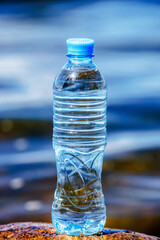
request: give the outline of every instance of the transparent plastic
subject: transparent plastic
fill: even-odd
[[[60,233],[64,233],[70,235],[78,235],[82,234],[87,235],[94,234],[103,230],[106,219],[106,209],[104,201],[104,196],[102,191],[101,178],[104,151],[106,144],[106,103],[107,93],[106,82],[92,60],[91,56],[76,56],[70,55],[69,62],[65,65],[57,76],[54,82],[53,87],[53,146],[55,153],[57,168],[57,184],[52,207],[52,221],[56,229]]]

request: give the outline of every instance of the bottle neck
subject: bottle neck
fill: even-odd
[[[69,57],[69,61],[70,63],[79,64],[87,64],[92,63],[92,59],[93,55],[82,55],[84,56],[80,55],[66,55]]]

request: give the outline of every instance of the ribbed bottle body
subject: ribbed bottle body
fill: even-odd
[[[57,187],[55,193],[52,209],[52,217],[53,223],[59,233],[66,233],[70,235],[79,235],[82,233],[88,235],[101,231],[105,223],[106,215],[106,211],[101,183],[101,175],[104,151],[106,144],[106,83],[94,64],[89,64],[89,66],[75,66],[72,64],[67,64],[55,80],[53,90],[53,140],[53,145],[55,152],[57,167]]]

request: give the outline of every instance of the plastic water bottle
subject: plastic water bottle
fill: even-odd
[[[102,191],[101,178],[104,151],[106,144],[106,82],[97,68],[97,66],[92,62],[94,43],[93,39],[79,38],[73,38],[67,40],[69,62],[64,66],[55,79],[53,86],[53,126],[53,145],[55,153],[57,168],[57,184],[52,207],[52,220],[57,232],[72,235],[78,235],[82,234],[89,235],[102,231],[106,220],[106,208],[104,202],[104,196]]]

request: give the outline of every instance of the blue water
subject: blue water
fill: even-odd
[[[53,145],[55,152],[57,167],[57,185],[55,193],[54,200],[52,207],[52,221],[57,231],[61,233],[65,233],[69,235],[78,235],[82,234],[89,235],[102,231],[106,220],[106,208],[104,202],[104,196],[102,191],[101,176],[104,152],[107,137],[106,132],[106,125],[107,89],[106,82],[93,62],[90,57],[77,57],[71,56],[69,61],[62,69],[56,78],[53,85]]]
[[[0,222],[19,221],[51,221],[50,216],[51,205],[56,181],[56,169],[51,140],[52,136],[52,83],[58,71],[67,60],[65,56],[66,51],[65,40],[70,37],[89,37],[95,39],[95,61],[108,83],[108,142],[104,157],[105,168],[102,177],[104,193],[107,202],[108,216],[107,225],[113,219],[117,219],[115,228],[120,227],[133,229],[154,234],[159,231],[158,221],[151,218],[160,217],[159,170],[160,128],[160,33],[160,23],[159,19],[160,7],[159,1],[120,1],[70,1],[46,2],[27,2],[18,4],[2,3],[0,9],[0,127]],[[123,226],[124,222],[119,219],[132,219],[134,223]],[[149,219],[145,226],[144,217]]]

